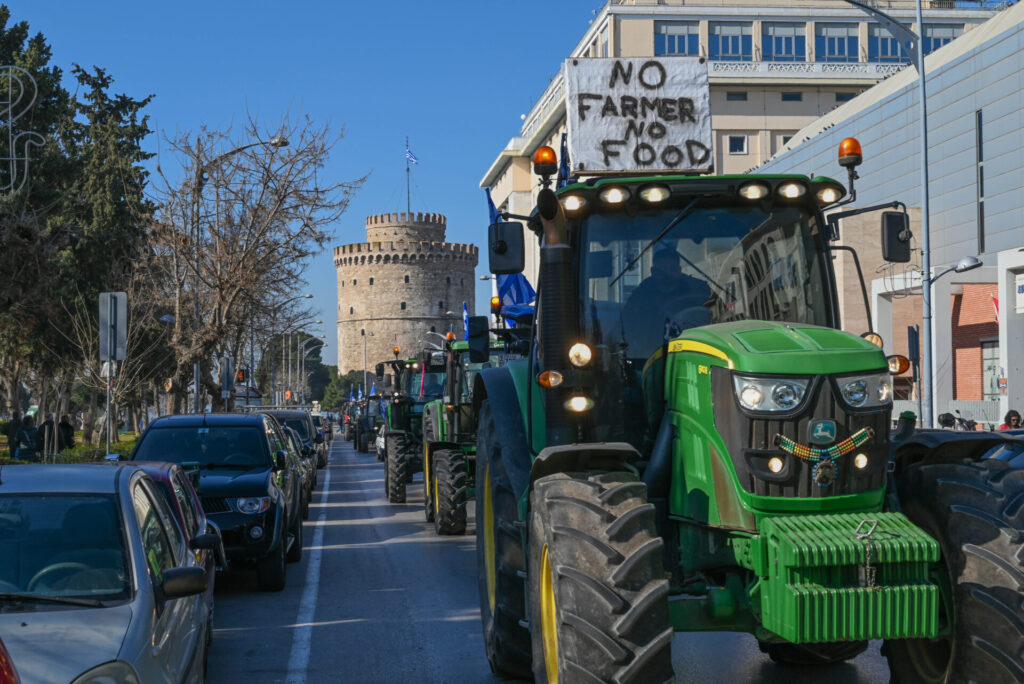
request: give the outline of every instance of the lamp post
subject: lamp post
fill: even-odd
[[[197,138],[197,151],[196,166],[193,187],[193,222],[195,246],[194,293],[194,316],[193,327],[194,333],[198,337],[200,314],[199,291],[200,224],[200,218],[199,214],[203,187],[205,183],[205,176],[208,171],[227,158],[247,149],[258,146],[269,146],[276,149],[284,147],[289,144],[288,140],[281,136],[276,136],[268,141],[260,141],[237,147],[216,157],[205,164],[199,163],[198,152],[200,143]],[[200,391],[200,361],[197,357],[194,363],[194,413],[199,413],[201,408]]]
[[[367,333],[364,328],[360,330],[363,337],[363,351],[364,363],[362,389],[363,397],[367,396],[366,391],[367,361],[367,345],[366,338],[374,336],[373,332]]]
[[[305,346],[310,343],[320,343],[321,349],[328,346],[324,339],[326,335],[322,334],[317,338],[309,338],[302,343],[301,353],[299,357],[300,363],[298,371],[299,393],[299,401],[300,405],[305,403],[305,389],[306,381],[304,365],[307,353],[316,347],[310,347],[308,351]]]

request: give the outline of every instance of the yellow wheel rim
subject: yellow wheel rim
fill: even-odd
[[[485,467],[482,494],[483,524],[484,546],[487,593],[491,614],[493,615],[496,603],[496,566],[494,536],[494,526],[491,485],[489,474],[489,462]]]
[[[435,514],[439,516],[439,506],[438,491],[437,480],[438,479],[434,478],[434,500]]]
[[[424,464],[425,496],[429,496],[431,479],[430,474],[430,470],[429,449],[425,448],[424,451]]]
[[[556,610],[552,571],[549,559],[548,548],[546,544],[542,550],[540,577],[540,595],[541,625],[545,665],[547,680],[550,684],[557,684],[558,678],[558,647]]]

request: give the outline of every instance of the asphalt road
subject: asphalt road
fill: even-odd
[[[328,469],[320,470],[320,480],[304,530],[305,548],[301,562],[288,565],[287,586],[281,593],[260,593],[252,570],[217,576],[214,634],[207,679],[212,684],[376,682],[495,682],[485,657],[480,633],[473,530],[463,537],[438,538],[423,519],[421,475],[409,488],[408,504],[387,504],[384,494],[382,466],[372,454],[360,454],[339,438],[333,440]],[[710,634],[677,634],[673,642],[673,660],[678,682],[722,683],[757,682],[844,684],[888,681],[888,670],[876,644],[851,663],[821,668],[790,668],[776,665],[758,650],[755,639],[746,635],[714,633]]]

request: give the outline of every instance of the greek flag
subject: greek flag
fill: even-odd
[[[353,392],[353,391],[350,387],[349,401],[351,402],[355,400]]]
[[[358,400],[360,400],[360,402],[363,398],[363,393],[362,386],[359,387]]]
[[[463,313],[464,333],[464,340],[469,340],[469,333],[468,329],[469,325],[469,316],[468,312],[467,303],[464,301],[462,304]]]
[[[405,152],[405,158],[410,162],[414,164],[418,164],[418,158],[407,148]]]
[[[375,386],[375,382],[371,387],[370,394],[372,396],[376,394]]]

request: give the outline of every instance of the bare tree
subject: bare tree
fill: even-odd
[[[193,363],[200,361],[202,387],[217,397],[220,391],[211,374],[215,359],[227,354],[238,358],[252,321],[250,317],[271,304],[263,299],[299,287],[309,258],[323,250],[330,236],[325,227],[337,221],[364,180],[324,182],[318,176],[340,135],[305,118],[288,119],[271,131],[264,131],[256,121],[250,121],[240,141],[226,133],[202,130],[200,135],[182,134],[169,142],[181,165],[181,178],[174,182],[161,170],[160,208],[154,235],[159,263],[165,270],[166,293],[175,318],[172,339],[176,360],[171,391],[182,395],[190,382]],[[195,296],[199,301],[198,331],[193,306]]]

